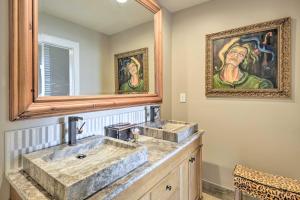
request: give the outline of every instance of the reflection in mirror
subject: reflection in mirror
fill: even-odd
[[[39,96],[71,96],[86,95],[148,93],[155,94],[154,59],[154,17],[152,13],[134,0],[129,0],[125,3],[119,3],[115,0],[39,0],[39,18],[38,53],[39,57],[38,62],[38,84]]]

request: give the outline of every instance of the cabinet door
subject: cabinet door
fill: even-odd
[[[180,200],[180,171],[178,167],[167,176],[159,183],[155,186],[151,192],[151,200]]]
[[[190,158],[188,159],[189,165],[189,200],[195,200],[199,198],[200,194],[200,183],[201,179],[200,174],[201,154],[201,149],[198,150],[191,154]]]
[[[151,200],[150,192],[147,193],[142,197],[138,200]]]

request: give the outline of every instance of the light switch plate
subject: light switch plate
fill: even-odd
[[[180,103],[186,103],[187,102],[186,97],[186,93],[180,93]]]

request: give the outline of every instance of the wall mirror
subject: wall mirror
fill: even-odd
[[[162,97],[162,15],[161,10],[154,0],[130,0],[124,1],[108,0],[52,0],[12,0],[10,4],[11,33],[10,44],[10,119],[13,120],[84,112],[121,107],[162,102]]]

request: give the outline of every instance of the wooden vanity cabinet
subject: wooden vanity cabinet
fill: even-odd
[[[201,171],[201,145],[198,149],[190,154],[177,166],[166,176],[156,184],[145,194],[139,199],[142,200],[195,200],[202,199]]]

